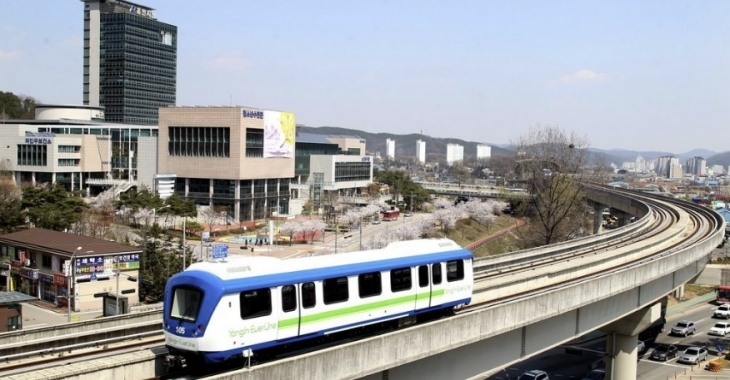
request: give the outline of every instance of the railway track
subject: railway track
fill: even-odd
[[[571,241],[546,248],[545,247],[482,259],[475,260],[474,265],[475,278],[473,303],[463,313],[474,311],[489,306],[557,288],[596,277],[609,275],[614,271],[618,271],[662,256],[712,237],[722,221],[710,210],[685,202],[615,189],[611,192],[622,193],[643,204],[644,215],[636,222],[600,235]],[[173,374],[176,379],[194,375],[181,372]],[[156,318],[161,321],[161,315],[158,311]],[[0,354],[3,347],[0,339]],[[196,372],[195,377],[201,376]]]

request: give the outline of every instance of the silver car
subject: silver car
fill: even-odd
[[[680,356],[677,361],[681,363],[694,364],[698,364],[698,363],[707,359],[708,352],[705,348],[693,346],[686,349]]]
[[[689,335],[693,335],[696,330],[694,322],[686,320],[680,320],[673,326],[671,330],[671,334],[685,337]]]

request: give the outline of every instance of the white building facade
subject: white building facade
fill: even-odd
[[[463,161],[463,146],[458,144],[447,144],[446,158],[449,166],[453,165],[456,161]]]
[[[486,159],[491,157],[491,147],[487,145],[483,144],[478,144],[476,148],[476,156],[478,160],[481,159]]]
[[[426,153],[426,142],[419,139],[416,144],[416,154],[418,162],[422,164],[425,163]]]
[[[386,158],[391,160],[395,158],[395,140],[388,138],[386,141]]]

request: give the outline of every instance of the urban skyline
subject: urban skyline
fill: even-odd
[[[680,2],[590,2],[566,1],[547,5],[520,3],[501,4],[470,2],[457,7],[434,3],[419,8],[418,16],[412,12],[415,3],[354,5],[319,2],[281,6],[274,4],[228,4],[216,7],[188,7],[156,0],[144,4],[159,9],[157,17],[179,27],[177,105],[245,105],[296,112],[302,125],[332,125],[377,133],[422,130],[426,135],[482,141],[491,145],[507,144],[538,125],[552,125],[586,136],[593,148],[684,152],[699,148],[726,152],[724,141],[713,137],[730,119],[724,109],[730,100],[730,72],[724,69],[730,64],[729,31],[730,4],[720,0],[688,4]],[[33,96],[45,103],[81,104],[83,30],[78,21],[83,2],[43,3],[33,0],[11,4],[4,12],[8,21],[2,28],[5,38],[0,43],[0,80],[3,90]],[[240,23],[241,14],[256,15]],[[48,11],[38,15],[39,5]]]

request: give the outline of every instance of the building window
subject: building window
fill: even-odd
[[[230,127],[173,127],[169,127],[168,146],[168,151],[169,155],[174,156],[204,157],[230,157]]]
[[[17,165],[28,166],[47,166],[47,145],[33,145],[17,144]]]
[[[45,268],[51,268],[52,266],[52,259],[50,255],[42,255],[42,266]]]
[[[325,305],[347,301],[349,297],[348,285],[348,281],[347,277],[337,277],[339,278],[327,279],[323,281],[323,300]]]
[[[59,145],[58,148],[58,152],[61,153],[79,153],[81,147],[79,146],[65,145]]]
[[[335,182],[360,181],[370,181],[370,172],[371,162],[335,162]]]
[[[403,291],[411,289],[412,285],[411,274],[411,267],[406,267],[408,268],[403,268],[391,270],[390,274],[391,286],[391,291],[396,292]]]
[[[254,129],[246,128],[246,157],[263,157],[263,153],[264,139],[263,129]]]
[[[463,260],[456,260],[452,261],[447,261],[447,281],[450,282],[462,280],[464,279],[464,264]]]
[[[269,287],[260,289],[245,291],[240,293],[241,315],[241,319],[251,319],[260,317],[270,315],[272,311],[271,300],[271,292]]]
[[[360,298],[365,298],[380,295],[382,292],[381,272],[373,272],[359,275],[358,280],[359,294]]]
[[[12,331],[21,330],[22,328],[22,321],[20,316],[15,316],[13,317],[8,317],[7,324],[7,331]]]
[[[79,166],[80,164],[80,159],[58,159],[58,166]]]

